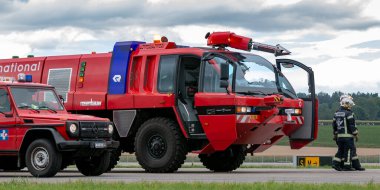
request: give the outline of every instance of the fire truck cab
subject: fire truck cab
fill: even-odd
[[[208,47],[194,47],[180,46],[164,37],[152,43],[135,41],[117,42],[111,53],[97,53],[78,55],[23,58],[0,60],[0,73],[11,76],[23,71],[33,75],[34,82],[46,83],[56,87],[59,94],[63,96],[66,109],[76,113],[87,114],[108,118],[115,123],[116,131],[113,138],[120,141],[120,146],[117,151],[112,151],[110,169],[115,166],[122,152],[136,153],[137,160],[147,172],[174,172],[183,164],[188,152],[198,153],[202,163],[212,171],[232,171],[239,167],[243,162],[247,153],[255,153],[264,151],[285,137],[289,137],[290,147],[297,149],[301,148],[317,138],[317,101],[315,97],[313,70],[301,63],[288,59],[277,59],[274,65],[262,57],[248,52],[235,52],[227,49],[232,48],[248,51],[255,50],[269,52],[277,56],[291,54],[286,49],[278,45],[274,46],[253,42],[251,38],[240,36],[230,32],[215,32],[206,35]],[[304,83],[305,93],[301,93],[293,88],[294,81],[298,83]],[[306,78],[301,78],[292,70],[299,70]]]
[[[59,171],[71,164],[75,163],[81,173],[88,176],[100,175],[107,170],[110,159],[110,151],[117,148],[119,144],[111,139],[114,128],[113,123],[106,119],[90,116],[69,114],[64,107],[59,97],[52,86],[44,84],[30,83],[24,81],[31,81],[31,76],[26,76],[21,74],[19,79],[24,82],[17,82],[11,77],[1,77],[0,88],[0,169],[5,170],[20,170],[26,166],[32,175],[38,177],[50,177],[55,175]]]

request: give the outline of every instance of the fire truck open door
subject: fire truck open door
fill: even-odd
[[[303,99],[304,105],[302,110],[302,114],[304,118],[304,124],[290,135],[289,134],[290,145],[292,149],[298,149],[303,147],[312,141],[317,138],[318,128],[318,102],[316,98],[315,91],[314,73],[313,73],[312,69],[299,62],[293,60],[287,59],[277,59],[276,61],[277,67],[286,77],[295,88],[295,92],[297,93],[297,97]]]

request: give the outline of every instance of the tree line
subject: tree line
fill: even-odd
[[[364,93],[359,92],[350,94],[353,98],[355,105],[353,108],[354,113],[357,120],[380,120],[380,98],[378,93]],[[335,92],[330,95],[329,93],[321,92],[316,95],[319,101],[319,110],[318,112],[320,120],[331,120],[335,112],[340,106],[339,100],[341,95],[344,93],[340,92]]]

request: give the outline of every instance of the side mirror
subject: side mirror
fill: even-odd
[[[64,100],[65,101],[62,95],[58,95],[59,99],[61,100],[62,104],[64,104]]]
[[[220,66],[221,70],[220,79],[220,87],[223,88],[228,88],[229,82],[228,84],[229,74],[229,65],[226,63],[222,63]]]
[[[294,64],[290,63],[281,63],[281,65],[285,68],[293,68],[294,66]]]
[[[229,85],[229,82],[225,80],[221,80],[220,83],[220,88],[226,88],[227,89]]]
[[[225,80],[226,82],[229,78],[229,65],[227,63],[223,63],[219,66],[221,67],[221,71],[220,80]]]

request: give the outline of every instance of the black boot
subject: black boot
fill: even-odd
[[[360,171],[365,171],[365,168],[362,167],[358,159],[354,159],[356,160],[352,160],[352,165],[355,170]]]
[[[342,171],[355,171],[355,169],[350,166],[344,166],[342,169]]]
[[[332,168],[336,170],[337,171],[342,171],[341,164],[342,163],[335,160],[333,160],[332,164]]]

